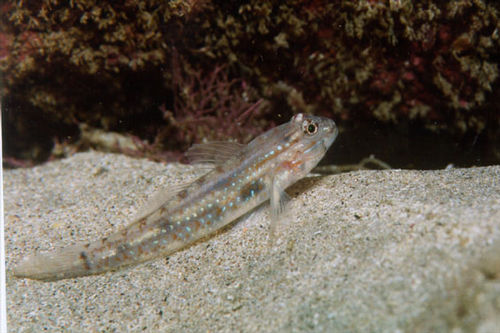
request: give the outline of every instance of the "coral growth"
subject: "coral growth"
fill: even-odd
[[[278,81],[284,81],[303,93],[306,99],[324,109],[339,113],[342,118],[357,120],[375,117],[383,121],[398,121],[418,118],[428,126],[464,132],[470,130],[481,132],[484,128],[487,117],[479,107],[487,103],[487,97],[493,95],[493,88],[498,76],[498,4],[478,1],[459,1],[444,3],[424,1],[418,3],[403,1],[342,1],[333,3],[326,1],[288,1],[282,5],[252,1],[238,8],[238,16],[231,16],[221,9],[216,12],[220,28],[217,33],[223,36],[209,46],[213,53],[226,55],[227,61],[235,60],[242,71],[247,70],[265,86],[271,86]],[[238,46],[250,44],[252,48],[237,52]],[[271,72],[264,69],[269,66],[275,66]],[[220,40],[229,41],[221,45]]]
[[[225,66],[217,66],[206,75],[200,70],[189,68],[183,70],[179,62],[179,56],[174,53],[172,80],[174,84],[174,111],[169,111],[163,104],[161,108],[164,117],[169,125],[157,138],[178,142],[180,144],[198,142],[205,140],[237,140],[241,142],[247,142],[263,129],[253,120],[262,110],[263,99],[256,100],[254,92],[245,81],[229,78]]]

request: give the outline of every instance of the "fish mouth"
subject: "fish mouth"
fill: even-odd
[[[312,153],[316,156],[323,156],[328,150],[332,144],[335,140],[338,134],[338,131],[336,127],[334,127],[329,130],[332,131],[332,134],[326,137],[319,140],[313,145],[305,151],[303,153],[308,154]]]
[[[329,119],[327,119],[328,121],[327,125],[325,127],[325,133],[330,133],[326,137],[321,140],[322,141],[325,152],[326,152],[335,140],[337,138],[338,134],[339,133],[338,128],[333,120]]]
[[[322,126],[322,131],[323,137],[303,152],[306,154],[312,154],[318,157],[323,156],[330,147],[337,137],[338,135],[338,129],[334,121],[327,118],[323,118],[324,123]]]

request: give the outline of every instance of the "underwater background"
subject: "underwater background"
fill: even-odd
[[[453,1],[320,1],[230,1],[162,0],[113,2],[44,0],[40,1],[4,1],[0,6],[0,67],[5,166],[24,167],[61,157],[90,148],[165,161],[182,160],[182,153],[195,142],[230,139],[245,143],[263,131],[286,121],[296,112],[312,113],[334,119],[340,128],[339,140],[327,159],[327,163],[354,163],[372,154],[396,168],[442,168],[449,164],[464,166],[496,164],[500,162],[500,115],[498,111],[500,92],[498,81],[500,3],[493,1],[465,0]]]

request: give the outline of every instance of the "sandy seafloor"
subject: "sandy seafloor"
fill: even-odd
[[[490,332],[500,326],[500,166],[432,171],[363,171],[331,176],[306,178],[287,191],[293,198],[288,205],[277,243],[271,248],[267,242],[269,219],[267,209],[261,209],[221,233],[172,255],[122,271],[102,275],[51,282],[42,282],[14,278],[10,270],[24,255],[100,238],[124,226],[145,200],[157,190],[193,178],[193,167],[175,164],[168,165],[111,154],[88,152],[30,169],[5,170],[4,175],[8,324],[11,332],[69,331],[74,332],[300,332],[404,332],[419,331]]]

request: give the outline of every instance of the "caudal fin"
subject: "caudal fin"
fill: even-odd
[[[89,264],[85,249],[87,245],[75,245],[55,251],[43,254],[37,254],[26,257],[14,268],[13,272],[16,277],[33,279],[46,281],[50,281],[74,277],[95,274]]]

